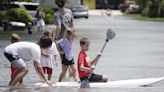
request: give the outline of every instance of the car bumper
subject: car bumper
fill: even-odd
[[[26,26],[26,24],[21,22],[9,21],[11,22],[8,22],[4,23],[4,30],[24,30]]]
[[[75,17],[88,17],[88,12],[74,12],[73,15]]]

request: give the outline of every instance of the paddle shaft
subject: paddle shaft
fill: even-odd
[[[104,44],[100,52],[102,53],[109,40],[110,39],[106,39]],[[91,76],[93,72],[93,71],[95,68],[92,68],[90,73],[88,77],[89,80]],[[95,61],[94,65],[96,66],[100,57],[97,57],[99,58]]]

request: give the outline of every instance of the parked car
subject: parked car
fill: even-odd
[[[4,30],[24,30],[26,26],[26,24],[21,22],[11,21],[9,22],[5,22],[3,25]]]
[[[73,7],[72,5],[70,9],[72,10],[72,11],[74,18],[82,18],[80,17],[88,18],[89,17],[88,13],[88,9],[83,5],[73,5]]]

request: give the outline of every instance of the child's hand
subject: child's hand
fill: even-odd
[[[101,57],[102,53],[100,51],[97,55],[97,59],[99,57]]]
[[[92,64],[91,69],[95,69],[96,67],[97,66],[93,65]]]

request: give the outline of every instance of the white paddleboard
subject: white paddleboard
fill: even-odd
[[[92,88],[93,87],[105,88],[114,87],[136,87],[143,86],[147,86],[151,84],[156,83],[160,81],[164,80],[164,77],[159,77],[155,78],[151,78],[135,79],[125,80],[111,81],[103,83],[90,83],[90,87]],[[51,86],[62,87],[75,87],[79,88],[80,87],[80,83],[74,82],[56,82]],[[36,83],[33,85],[40,87],[46,87],[49,86],[45,83]]]

